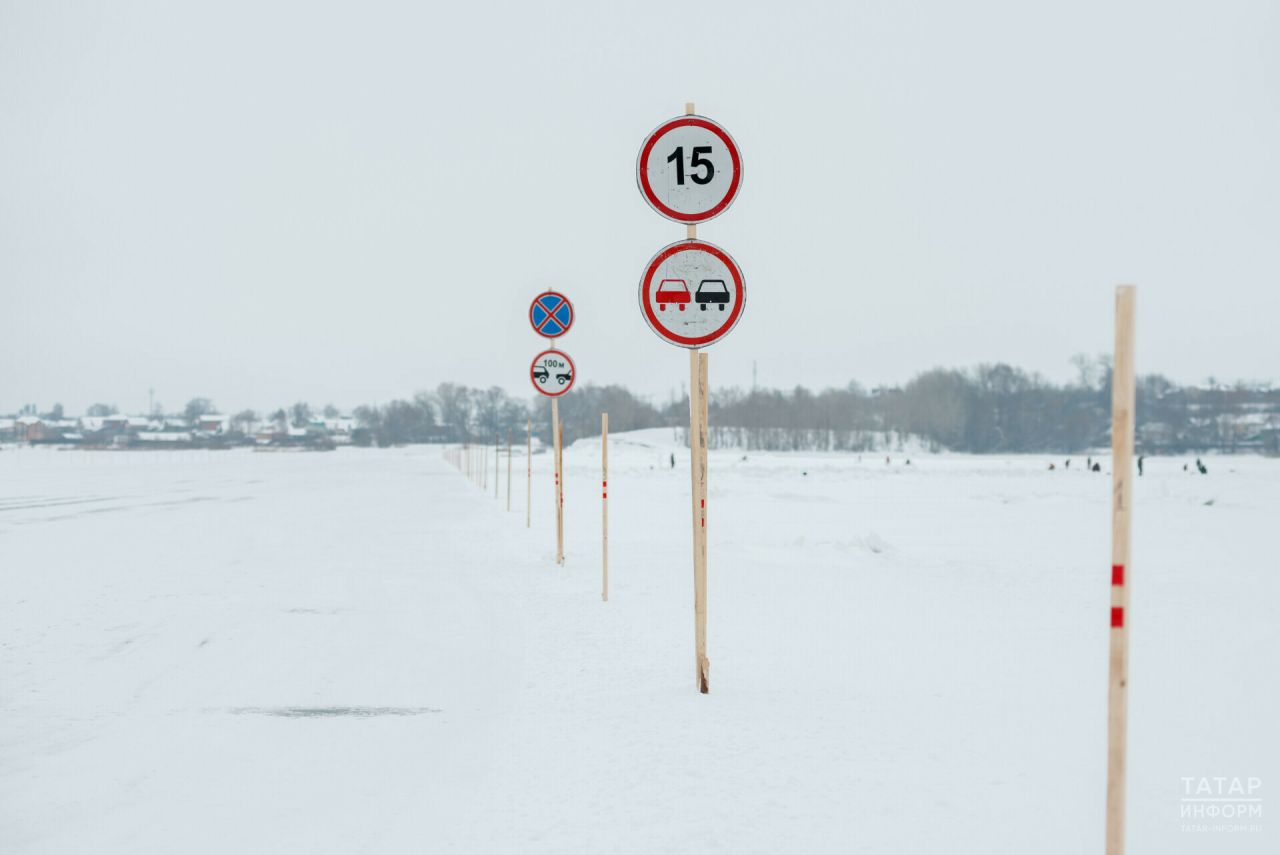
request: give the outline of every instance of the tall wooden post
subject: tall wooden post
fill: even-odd
[[[695,348],[690,350],[690,426],[689,437],[691,460],[694,572],[695,644],[695,673],[698,690],[702,693],[709,693],[709,660],[706,653],[707,589],[707,532],[706,528],[708,411],[707,407],[708,355]],[[688,224],[686,232],[689,241],[697,238],[697,224]],[[685,115],[694,115],[696,111],[694,102],[685,102]]]
[[[560,456],[561,430],[558,412],[558,399],[552,398],[551,406],[552,410],[552,459],[554,475],[554,489],[553,498],[554,520],[556,540],[556,564],[563,564],[562,515],[563,511],[562,506],[561,481],[562,477]]]
[[[708,420],[707,397],[708,375],[708,355],[693,348],[690,352],[690,424],[689,439],[691,458],[695,631],[695,665],[696,683],[700,692],[705,694],[709,692],[709,662],[706,653],[707,595],[707,481],[708,467],[707,450]]]
[[[1112,382],[1112,546],[1108,715],[1108,741],[1106,827],[1106,855],[1123,855],[1125,839],[1125,793],[1126,781],[1128,658],[1130,624],[1129,615],[1129,586],[1132,580],[1130,548],[1132,503],[1135,393],[1134,340],[1136,287],[1123,284],[1116,289],[1115,318],[1115,349]]]
[[[526,527],[531,528],[531,500],[532,490],[531,486],[532,456],[531,433],[531,418],[527,420],[527,455],[526,459],[527,467],[527,485],[526,508]]]
[[[608,493],[608,457],[607,453],[608,431],[608,413],[601,413],[602,474],[602,600],[608,602],[608,507],[607,503]]]
[[[565,561],[564,552],[564,516],[563,512],[565,481],[565,474],[563,462],[563,443],[564,425],[561,421],[558,428],[556,454],[559,476],[557,481],[558,489],[557,523],[558,531],[558,563],[563,565]]]
[[[506,504],[506,509],[509,513],[511,509],[512,473],[512,432],[510,428],[508,429],[507,444],[508,471]]]

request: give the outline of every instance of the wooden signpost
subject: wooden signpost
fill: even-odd
[[[531,528],[531,502],[532,490],[531,486],[532,476],[531,419],[527,419],[527,454],[526,458],[527,468],[527,485],[526,508],[526,527]]]
[[[552,405],[553,438],[552,447],[554,479],[553,505],[555,524],[556,549],[555,560],[557,564],[563,563],[563,548],[562,531],[563,515],[560,452],[560,438],[562,434],[562,427],[559,420],[557,403],[553,400]]]
[[[607,450],[608,434],[608,413],[601,413],[602,476],[602,600],[608,602],[608,454]]]
[[[709,693],[709,665],[707,642],[708,354],[699,350],[725,337],[741,318],[746,303],[745,277],[734,259],[725,250],[697,238],[697,224],[721,215],[734,201],[742,181],[742,158],[735,142],[722,126],[696,114],[693,103],[686,103],[684,116],[666,121],[646,137],[637,159],[637,185],[648,204],[662,216],[686,225],[686,239],[663,248],[649,261],[639,283],[639,303],[647,325],[666,342],[690,349],[690,432],[695,631],[695,678],[699,692]]]
[[[563,428],[558,411],[558,398],[570,391],[576,381],[576,367],[569,355],[553,347],[536,354],[530,368],[531,383],[539,393],[551,398],[554,483],[554,501],[556,536],[556,564],[564,564],[563,509],[563,496],[564,478],[562,452]],[[558,292],[548,290],[534,299],[529,311],[530,323],[536,333],[553,340],[565,334],[572,326],[575,316],[572,305],[566,296]]]
[[[1135,392],[1134,343],[1136,287],[1123,284],[1116,289],[1115,318],[1115,349],[1112,382],[1112,492],[1111,496],[1112,530],[1107,789],[1106,816],[1106,855],[1123,855],[1125,839],[1125,803],[1127,732],[1128,657],[1130,624],[1128,591],[1132,580],[1130,547],[1132,506]]]

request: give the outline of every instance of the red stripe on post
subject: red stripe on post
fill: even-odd
[[[1123,607],[1111,607],[1111,613],[1110,626],[1113,628],[1122,628],[1124,625],[1124,611]]]
[[[1112,577],[1111,584],[1114,586],[1122,586],[1124,583],[1124,565],[1112,565]]]

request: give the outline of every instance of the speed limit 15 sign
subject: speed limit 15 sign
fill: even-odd
[[[715,218],[732,204],[741,183],[742,163],[736,143],[724,128],[707,118],[694,115],[678,117],[665,122],[647,136],[637,159],[637,182],[642,194],[653,209],[668,219],[687,224],[695,224]]]

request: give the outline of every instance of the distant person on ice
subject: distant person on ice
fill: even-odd
[[[1100,463],[1093,463],[1092,468],[1092,472],[1101,472]]]
[[[675,457],[674,453],[671,453],[670,458],[670,466],[673,470],[675,466]]]
[[[1202,462],[1200,458],[1196,458],[1195,463],[1196,467],[1200,474],[1207,474],[1207,468]]]
[[[1141,455],[1138,458],[1137,463],[1138,473],[1141,478],[1143,474],[1144,461],[1145,457]]]

